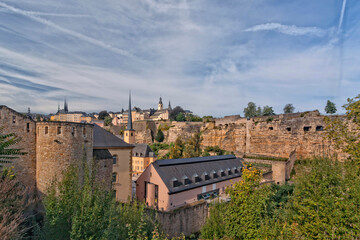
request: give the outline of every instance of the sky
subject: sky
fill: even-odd
[[[129,89],[132,94],[132,105],[145,109],[156,108],[161,95],[166,108],[170,99],[172,107],[181,106],[201,116],[205,115],[222,116],[237,114],[244,115],[243,110],[250,100],[261,106],[271,105],[276,113],[281,113],[285,104],[292,103],[296,111],[319,110],[323,112],[327,100],[334,101],[339,111],[347,98],[357,96],[360,92],[360,4],[358,0],[171,0],[56,0],[0,0],[0,105],[6,105],[20,112],[26,112],[29,106],[34,113],[54,113],[67,97],[70,111],[119,111],[127,106]]]

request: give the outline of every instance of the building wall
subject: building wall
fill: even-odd
[[[45,193],[51,181],[55,178],[59,181],[61,180],[63,171],[71,164],[75,164],[81,168],[82,164],[84,161],[89,164],[93,158],[93,126],[86,124],[63,122],[38,122],[36,125],[37,136],[36,143],[36,177],[38,190],[42,193]],[[46,128],[48,129],[46,134]]]
[[[113,188],[116,192],[116,201],[126,202],[130,199],[131,201],[132,191],[132,148],[108,148],[109,151],[113,156],[116,155],[118,160],[116,165],[115,163],[113,166],[112,172],[117,174],[116,180],[113,184]]]
[[[35,186],[36,174],[36,123],[29,118],[9,108],[4,106],[0,106],[0,132],[5,134],[14,133],[21,138],[21,141],[12,147],[15,148],[21,148],[27,154],[19,156],[17,158],[12,160],[7,166],[14,166],[15,171],[18,176],[31,186]]]
[[[197,196],[202,193],[208,192],[214,190],[219,189],[219,193],[222,194],[227,187],[236,182],[241,180],[241,176],[237,178],[203,186],[174,194],[169,195],[169,191],[165,184],[162,180],[157,172],[154,167],[151,165],[141,174],[136,183],[136,196],[138,200],[143,201],[150,206],[154,206],[153,201],[154,196],[152,196],[152,186],[147,189],[147,196],[145,199],[145,182],[152,185],[158,185],[158,201],[157,205],[159,210],[167,211],[181,207],[198,201]]]
[[[145,157],[139,157],[133,156],[132,167],[132,171],[135,173],[140,173],[144,171],[148,165],[155,161],[157,159],[154,157],[149,157],[143,158]]]
[[[94,159],[95,175],[95,180],[96,184],[100,184],[98,185],[103,189],[110,191],[112,187],[111,181],[113,169],[113,159],[111,158],[109,159]]]

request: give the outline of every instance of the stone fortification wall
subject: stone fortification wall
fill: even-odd
[[[20,148],[27,154],[22,155],[17,158],[10,161],[6,166],[13,166],[16,173],[19,177],[21,179],[30,186],[35,186],[36,170],[36,140],[35,123],[32,119],[9,108],[5,106],[0,106],[0,132],[4,134],[15,133],[22,141],[11,147],[16,148]]]
[[[163,130],[166,143],[174,142],[179,135],[184,139],[188,138],[198,131],[202,131],[203,140],[202,146],[217,146],[228,151],[241,155],[245,153],[250,153],[262,155],[287,158],[292,151],[296,150],[297,158],[311,158],[315,156],[327,156],[337,153],[339,158],[343,158],[345,155],[335,150],[330,142],[324,135],[325,122],[323,117],[317,110],[308,112],[259,117],[249,119],[232,116],[216,119],[210,122],[171,122],[169,129]],[[136,132],[138,142],[152,143],[149,138],[144,138],[142,133]]]
[[[175,237],[180,236],[181,233],[185,234],[185,236],[189,236],[193,233],[199,232],[203,225],[204,225],[209,213],[209,209],[208,205],[206,201],[201,201],[191,205],[168,212],[164,212],[158,211],[156,217],[159,222],[162,229],[169,237]]]
[[[78,165],[81,169],[83,162],[90,163],[93,157],[93,125],[76,123],[62,122],[38,122],[36,125],[37,136],[36,145],[36,177],[38,190],[43,193],[44,193],[53,179],[61,180],[63,171],[71,164]]]

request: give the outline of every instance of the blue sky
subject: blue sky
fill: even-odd
[[[268,105],[273,106],[276,113],[281,113],[285,104],[292,103],[297,111],[318,109],[322,112],[328,99],[335,101],[339,110],[348,98],[360,94],[360,5],[357,0],[236,0],[231,1],[199,0],[162,1],[158,0],[84,0],[80,1],[70,0],[0,0],[0,104],[5,104],[19,111],[26,111],[29,105],[34,112],[54,112],[66,96],[71,110],[94,111],[108,110],[117,111],[127,107],[128,91],[132,91],[133,105],[143,108],[156,107],[160,95],[167,104],[170,99],[173,107],[179,105],[200,115],[223,116],[233,114],[243,114],[243,109],[250,100],[261,106]]]

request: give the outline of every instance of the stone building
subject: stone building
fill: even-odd
[[[215,156],[181,159],[175,159],[159,160],[149,165],[136,181],[136,196],[139,201],[145,202],[148,206],[152,206],[163,211],[167,211],[187,205],[203,199],[207,200],[208,198],[216,197],[225,192],[225,188],[229,186],[233,183],[241,179],[243,166],[240,158],[237,158],[233,155],[225,155],[221,156]]]
[[[84,112],[78,111],[70,112],[68,108],[68,104],[65,98],[64,104],[64,108],[60,110],[60,106],[58,106],[58,110],[56,114],[51,116],[50,119],[52,121],[71,122],[78,122],[76,123],[85,122],[90,123],[92,120],[93,119]]]
[[[120,201],[126,201],[131,195],[131,187],[132,147],[116,137],[99,127],[84,123],[64,122],[35,122],[29,116],[21,114],[5,106],[0,105],[0,132],[4,134],[15,133],[22,140],[14,146],[17,148],[21,148],[26,154],[10,161],[1,160],[0,165],[5,166],[14,166],[14,170],[21,180],[30,186],[35,186],[40,194],[45,194],[49,185],[53,180],[60,181],[64,170],[70,165],[74,165],[79,167],[81,174],[84,164],[90,166],[95,166],[96,179],[107,187],[111,186],[112,175],[117,174],[120,187],[114,184],[114,187],[117,191],[116,198]]]

